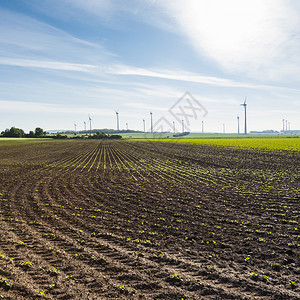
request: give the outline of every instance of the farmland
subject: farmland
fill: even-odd
[[[188,144],[144,141],[43,140],[39,141],[0,141],[0,296],[6,299],[129,299],[217,299],[300,299],[300,231],[299,220],[300,176],[299,172],[300,156],[299,151],[278,151],[252,150]]]
[[[238,148],[255,149],[259,149],[277,151],[295,151],[300,152],[300,137],[256,137],[250,136],[246,138],[240,137],[239,136],[222,138],[220,136],[216,138],[209,137],[199,138],[168,138],[146,139],[143,140],[147,141],[153,141],[158,140],[162,142],[181,143],[185,144],[204,145],[225,147]]]

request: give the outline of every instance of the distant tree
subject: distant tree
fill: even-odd
[[[4,132],[3,130],[2,133],[1,131],[2,136],[8,136],[9,132],[9,130],[7,127]]]
[[[98,130],[98,132],[95,133],[97,134],[91,135],[87,138],[92,139],[103,139],[108,137],[108,135],[104,132],[102,130],[101,134]]]
[[[109,138],[112,139],[122,139],[122,136],[121,135],[113,134],[114,135],[110,135]]]
[[[44,130],[42,128],[38,127],[36,129],[35,127],[35,132],[34,133],[35,137],[41,137],[45,136],[46,132],[44,132]]]
[[[11,129],[6,129],[3,133],[2,131],[2,136],[5,137],[24,137],[25,134],[23,130],[19,128],[13,127],[9,128]]]
[[[88,139],[122,139],[122,136],[120,135],[115,135],[117,134],[111,135],[109,135],[102,131],[101,134],[99,131],[95,133],[96,134],[90,135],[88,137]]]
[[[30,138],[34,138],[35,137],[35,133],[32,131],[29,132],[29,133],[25,135],[26,137]]]
[[[106,133],[102,131],[101,133],[99,132],[96,133],[96,138],[98,138],[102,139],[107,137]]]
[[[55,134],[57,135],[52,136],[52,138],[57,139],[67,139],[68,138],[67,135]]]

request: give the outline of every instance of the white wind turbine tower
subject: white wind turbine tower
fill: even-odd
[[[115,110],[117,122],[117,131],[119,131],[119,113],[116,111]]]
[[[89,114],[89,118],[90,128],[90,132],[92,129],[92,120]]]
[[[86,122],[84,120],[84,129],[86,132]]]
[[[247,104],[246,103],[247,97],[245,97],[244,103],[240,105],[243,106],[244,106],[245,118],[245,136],[247,133]]]
[[[153,125],[152,112],[150,112],[150,130],[152,134],[153,132]]]
[[[76,129],[77,125],[74,121],[75,133],[76,135]]]

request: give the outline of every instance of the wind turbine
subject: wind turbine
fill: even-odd
[[[92,120],[89,114],[89,118],[90,128],[90,132],[92,129]]]
[[[151,133],[153,133],[153,125],[152,112],[150,112],[150,117],[151,125],[150,123],[151,127]]]
[[[76,135],[76,127],[77,125],[74,121],[75,133]]]
[[[184,133],[184,120],[182,118],[182,133]]]
[[[245,118],[245,136],[247,133],[247,104],[246,103],[247,97],[245,97],[244,103],[240,105],[243,106],[244,106]]]
[[[173,132],[175,135],[175,121],[173,121]]]
[[[202,135],[204,132],[204,121],[202,121]]]
[[[128,123],[126,123],[126,129],[128,132]]]
[[[143,119],[143,127],[145,133],[145,119]]]
[[[238,130],[238,136],[240,133],[239,120],[239,118],[241,117],[237,116]]]
[[[285,119],[281,120],[283,121],[283,132],[284,130],[284,125]]]
[[[86,132],[86,122],[84,120],[84,129]]]
[[[117,121],[117,131],[119,131],[119,113],[116,111],[115,110]]]

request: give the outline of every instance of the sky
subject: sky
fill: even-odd
[[[283,119],[286,129],[300,129],[300,1],[294,0],[104,0],[0,0],[0,131],[13,126],[29,131],[41,126],[45,130],[68,130],[90,128],[89,115],[92,128],[116,128],[116,110],[119,114],[120,129],[144,130],[149,131],[151,126],[151,111],[153,130],[168,130],[202,132],[237,132],[239,123],[240,132],[244,132],[244,100],[247,105],[247,130],[283,130]]]

